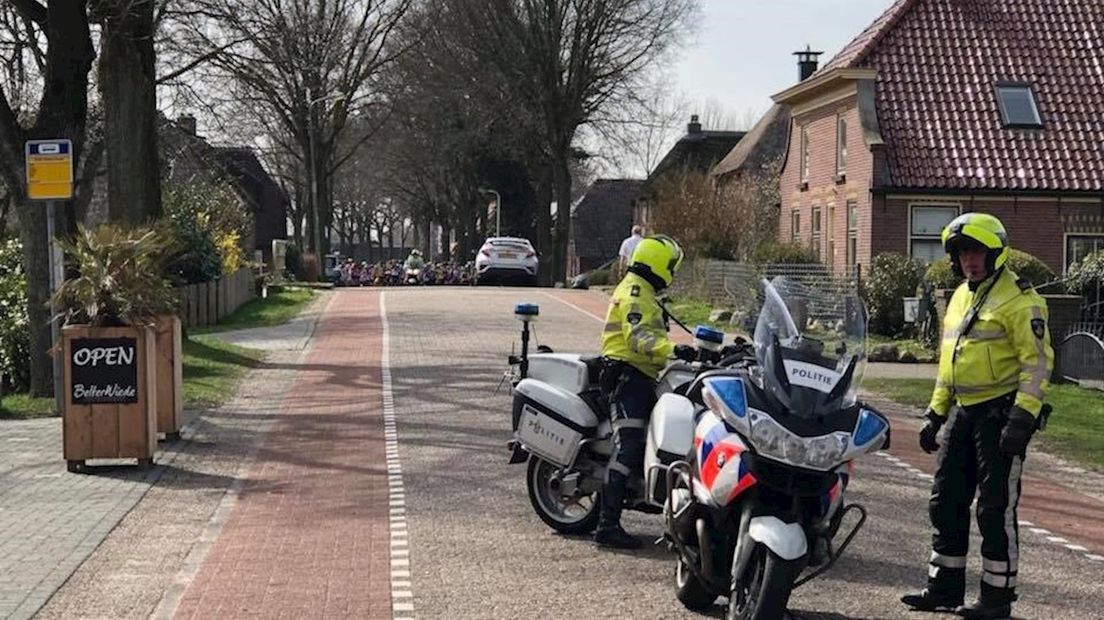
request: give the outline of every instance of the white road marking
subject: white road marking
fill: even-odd
[[[551,293],[545,292],[544,295],[576,310],[604,324],[605,319],[586,310],[579,306],[559,297]]]
[[[381,363],[385,450],[388,475],[390,513],[389,514],[392,617],[396,620],[403,620],[414,617],[414,596],[409,565],[408,531],[405,514],[405,493],[403,484],[390,365],[390,338],[385,301],[386,293],[380,292],[379,310],[382,326],[382,344]]]

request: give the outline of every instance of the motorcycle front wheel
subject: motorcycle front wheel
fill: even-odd
[[[560,533],[573,535],[591,533],[598,524],[600,506],[598,494],[565,496],[560,491],[560,481],[562,472],[559,467],[534,456],[529,459],[527,478],[528,493],[532,506],[537,514],[547,525]]]
[[[752,560],[745,572],[745,577],[730,594],[727,620],[772,620],[784,617],[795,580],[802,570],[802,558],[790,561],[785,560],[775,554],[764,545],[757,543]]]

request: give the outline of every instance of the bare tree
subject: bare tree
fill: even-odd
[[[8,41],[12,48],[31,59],[36,72],[16,90],[5,84],[0,91],[0,177],[16,205],[28,284],[28,316],[31,327],[31,391],[36,397],[52,394],[52,366],[47,352],[51,345],[48,313],[46,307],[49,275],[46,210],[26,199],[24,145],[28,139],[67,138],[73,140],[73,158],[79,163],[85,151],[85,131],[88,114],[88,90],[89,76],[95,57],[87,10],[87,0],[71,0],[67,2],[50,2],[48,7],[36,0],[9,0],[3,5],[17,12],[8,16],[27,35],[19,42]],[[71,202],[63,214],[63,230],[72,227],[75,217]]]
[[[449,20],[465,29],[466,49],[485,66],[495,70],[500,89],[519,100],[538,121],[542,146],[557,207],[552,272],[554,279],[562,280],[567,268],[566,253],[570,221],[571,187],[570,165],[577,128],[590,122],[605,107],[622,99],[642,72],[677,40],[696,5],[695,0],[611,0],[600,2],[585,0],[442,0]]]
[[[361,143],[352,144],[343,152],[338,145],[351,117],[357,114],[367,117],[382,103],[377,87],[382,72],[403,50],[391,43],[396,29],[412,6],[414,0],[188,0],[189,8],[179,13],[197,18],[184,21],[194,58],[209,59],[213,72],[199,67],[195,70],[215,80],[228,80],[240,87],[235,91],[240,104],[262,110],[270,122],[270,133],[278,135],[302,163],[311,196],[307,221],[309,246],[317,252],[320,233],[314,229],[316,220],[322,229],[330,224],[332,199],[331,182],[332,173],[343,165]]]

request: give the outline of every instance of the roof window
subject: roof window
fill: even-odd
[[[997,89],[997,96],[1004,126],[1008,128],[1041,128],[1042,125],[1034,92],[1030,85],[1022,84],[998,84]]]

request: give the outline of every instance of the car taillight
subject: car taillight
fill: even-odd
[[[491,255],[490,251],[487,249],[482,249],[481,252],[481,254],[486,255],[484,256],[490,257]]]
[[[530,251],[526,254],[526,258],[532,258],[536,256],[535,252],[534,251]]]

